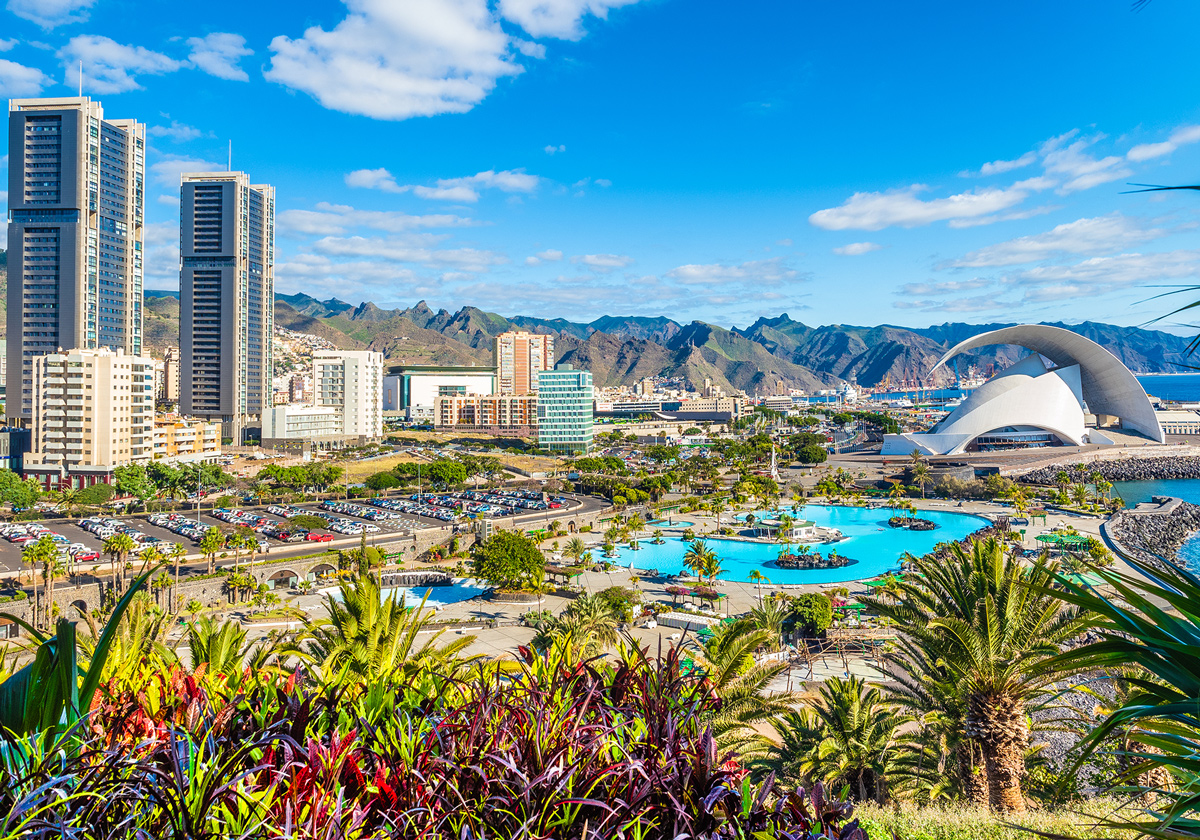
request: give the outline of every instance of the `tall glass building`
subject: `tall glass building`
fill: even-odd
[[[33,371],[35,358],[62,350],[107,348],[140,357],[142,351],[145,176],[145,125],[133,120],[105,120],[101,103],[84,98],[11,99],[9,120],[7,348],[7,416],[11,423],[30,423],[34,408]]]
[[[180,409],[184,414],[222,421],[222,436],[241,445],[247,425],[259,420],[271,408],[275,196],[272,186],[252,184],[243,172],[183,173],[181,187],[181,247]]]
[[[574,370],[571,365],[561,365],[553,370],[544,370],[537,373],[538,386],[537,390],[538,442],[539,449],[553,453],[588,454],[593,446],[593,402],[594,396],[592,374],[587,371]]]

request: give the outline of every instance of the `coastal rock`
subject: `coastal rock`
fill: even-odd
[[[1139,481],[1181,479],[1200,479],[1200,455],[1150,458],[1125,458],[1072,465],[1053,465],[1029,472],[1020,477],[1021,482],[1051,486],[1057,485],[1059,472],[1066,472],[1070,483],[1089,483],[1092,473],[1098,473],[1108,481]]]
[[[1120,511],[1107,524],[1108,534],[1138,559],[1148,562],[1169,562],[1182,565],[1177,553],[1181,545],[1200,528],[1200,506],[1181,502],[1168,513],[1149,512],[1134,510]]]
[[[933,521],[915,517],[892,516],[888,521],[889,526],[893,528],[899,528],[914,531],[930,531],[934,530],[938,527]]]

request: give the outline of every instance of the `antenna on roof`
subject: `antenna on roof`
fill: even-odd
[[[79,62],[79,97],[82,98],[83,72],[83,63],[81,59]]]
[[[228,171],[231,172],[232,170],[232,142],[230,139],[229,143],[228,160]]]

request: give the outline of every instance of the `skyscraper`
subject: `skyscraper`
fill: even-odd
[[[313,354],[314,376],[314,403],[319,406],[340,408],[343,419],[343,434],[349,437],[380,438],[383,432],[382,405],[383,355],[378,352],[366,351],[318,350]]]
[[[183,414],[222,420],[223,436],[242,444],[246,425],[271,407],[274,233],[275,205],[273,186],[253,184],[243,172],[183,173],[181,188],[181,356],[180,409]]]
[[[501,395],[520,395],[538,392],[538,371],[552,369],[554,365],[554,344],[552,336],[522,332],[505,332],[496,337],[494,343],[494,359],[497,372],[497,393]]]
[[[537,397],[538,448],[552,453],[587,454],[592,450],[594,417],[593,404],[594,394],[592,373],[573,369],[571,365],[560,365],[557,369],[541,371],[538,375],[539,385]]]
[[[145,126],[133,120],[105,120],[100,103],[84,98],[10,100],[9,126],[7,348],[7,414],[10,422],[31,422],[33,414],[33,361],[38,357],[64,349],[112,348],[139,357],[142,350]]]

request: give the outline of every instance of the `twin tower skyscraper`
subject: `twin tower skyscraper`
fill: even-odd
[[[146,160],[145,125],[134,120],[106,120],[100,103],[83,98],[11,100],[9,117],[8,254],[6,413],[9,424],[27,425],[33,419],[33,359],[59,350],[107,348],[143,356]],[[180,193],[181,413],[222,421],[224,436],[237,442],[271,404],[275,206],[274,187],[251,183],[246,173],[230,172],[183,173]]]

